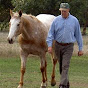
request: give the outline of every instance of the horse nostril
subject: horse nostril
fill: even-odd
[[[13,39],[8,39],[8,42],[11,44],[13,44]]]

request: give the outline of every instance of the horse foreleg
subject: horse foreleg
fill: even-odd
[[[56,85],[55,76],[55,68],[57,61],[57,59],[53,59],[53,69],[51,79],[51,86],[55,86]]]
[[[23,84],[23,77],[25,72],[25,68],[21,68],[21,75],[19,84],[18,88],[22,88]]]
[[[26,63],[27,57],[29,55],[25,55],[25,54],[21,52],[21,57],[20,55],[21,59],[21,73],[20,80],[18,88],[22,88],[23,86],[23,79],[26,67]]]
[[[41,57],[41,65],[40,69],[42,74],[42,80],[41,87],[39,88],[46,88],[47,84],[46,82],[47,80],[47,76],[46,71],[47,73],[46,69],[47,65],[46,61],[44,57]]]

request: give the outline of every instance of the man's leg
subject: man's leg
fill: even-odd
[[[62,55],[63,53],[62,58],[63,58],[62,61],[62,69],[61,78],[60,81],[61,79],[60,85],[62,85],[67,86],[69,84],[68,73],[70,62],[71,57],[73,52],[73,45],[75,44],[71,44],[71,45],[64,46],[64,48],[62,50]],[[68,88],[69,88],[70,87],[68,87]]]

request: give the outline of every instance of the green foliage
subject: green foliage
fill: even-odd
[[[8,31],[9,24],[7,23],[9,22],[0,22],[0,31]]]
[[[49,13],[54,14],[58,12],[58,5],[57,7],[58,0],[53,0],[55,1],[51,0],[12,0],[12,3],[15,8],[13,9],[16,11],[22,10],[22,11],[26,13],[30,13],[34,15],[36,15],[42,13]]]
[[[10,8],[14,8],[13,7],[11,3],[11,0],[1,0],[0,5],[0,22],[7,21],[9,20],[9,12]]]
[[[42,13],[46,13],[50,14],[59,15],[60,14],[59,9],[59,7],[60,3],[64,2],[68,2],[70,5],[71,9],[70,13],[71,11],[71,15],[72,14],[78,18],[81,24],[82,24],[86,22],[86,18],[87,20],[88,18],[87,14],[88,16],[88,10],[87,12],[88,8],[88,0],[12,0],[12,3],[15,8],[13,9],[16,11],[22,10],[22,11],[26,13],[30,13],[34,15],[36,15]]]
[[[80,23],[84,24],[86,21],[87,19],[88,21],[88,15],[87,17],[88,13],[88,0],[71,0],[70,4],[71,8],[71,13],[77,17],[79,19]]]
[[[56,16],[60,14],[59,8],[60,4],[60,3],[64,2],[68,2],[70,5],[70,13],[75,16],[79,19],[81,25],[87,24],[88,26],[87,22],[88,24],[87,20],[88,22],[88,0],[0,0],[0,22],[6,21],[8,22],[10,18],[9,11],[11,9],[13,9],[13,11],[17,11],[22,10],[22,12],[29,14],[36,15],[43,13],[47,14],[51,14],[56,15]]]
[[[11,0],[0,0],[0,31],[7,31],[8,27],[8,22],[10,18],[9,12],[11,7],[12,9],[13,7],[11,3]]]

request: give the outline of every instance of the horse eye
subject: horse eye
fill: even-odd
[[[18,27],[20,24],[17,24]]]

